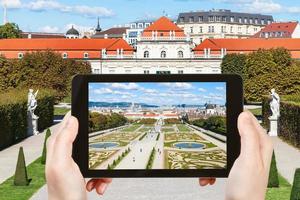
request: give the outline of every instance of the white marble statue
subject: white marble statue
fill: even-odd
[[[271,89],[271,94],[270,94],[272,98],[271,102],[270,103],[270,107],[272,112],[272,116],[270,117],[275,118],[277,119],[280,115],[280,99],[279,95],[275,92],[275,89]]]
[[[37,129],[37,121],[39,117],[37,115],[36,116],[34,112],[37,106],[37,102],[36,98],[39,91],[38,89],[35,93],[34,93],[33,89],[29,89],[28,98],[27,107],[28,105],[28,120],[29,126],[28,126],[30,130],[28,131],[30,136],[31,135],[33,134],[36,135],[39,133]]]

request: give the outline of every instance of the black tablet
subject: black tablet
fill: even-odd
[[[72,115],[79,119],[79,133],[74,143],[73,150],[73,158],[78,165],[84,177],[227,177],[232,166],[240,151],[240,139],[237,127],[238,116],[243,110],[243,88],[241,78],[236,75],[214,75],[205,74],[201,75],[78,75],[73,79],[72,88]]]

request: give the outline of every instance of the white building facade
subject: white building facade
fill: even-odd
[[[185,33],[190,36],[191,40],[195,45],[199,44],[203,41],[208,38],[248,38],[252,36],[259,31],[265,26],[272,23],[274,21],[272,16],[268,15],[253,14],[232,12],[229,10],[219,9],[221,10],[198,11],[196,12],[180,13],[178,17],[177,25],[183,29]]]

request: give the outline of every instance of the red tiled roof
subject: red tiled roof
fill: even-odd
[[[176,31],[180,32],[184,31],[180,28],[169,19],[168,18],[163,16],[163,17],[160,18],[147,28],[143,31],[145,32],[160,31]]]
[[[253,36],[253,37],[258,38],[256,37],[260,37],[261,33],[269,33],[278,32],[282,32],[286,33],[281,37],[291,37],[291,36],[295,30],[298,24],[298,22],[281,22],[277,23],[272,23],[266,26],[260,31]]]
[[[259,49],[267,49],[283,47],[291,51],[300,51],[300,39],[284,38],[272,38],[267,39],[263,38],[251,38],[247,39],[207,39],[200,44],[198,46],[194,48],[194,51],[202,51],[206,48],[210,48],[212,50],[219,50],[222,48],[226,48],[227,52],[230,51],[256,51]]]
[[[118,49],[122,49],[125,51],[133,51],[133,47],[130,46],[125,40],[121,39],[0,39],[0,51],[11,51],[15,50],[32,51],[46,50],[49,49],[56,51],[67,50],[97,50],[105,49],[108,51],[113,51]]]

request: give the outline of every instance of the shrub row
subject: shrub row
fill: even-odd
[[[207,119],[198,119],[191,122],[191,124],[205,129],[210,130],[217,133],[224,135],[226,135],[226,118],[221,116],[212,116]]]
[[[119,155],[117,159],[115,159],[111,165],[109,164],[108,163],[107,169],[110,170],[114,169],[121,161],[122,159],[130,153],[131,149],[129,148],[124,151],[126,152],[124,152],[120,155]]]
[[[282,96],[282,100],[280,104],[280,115],[278,129],[278,134],[279,136],[293,145],[299,148],[300,148],[300,101],[298,96]],[[262,103],[263,119],[263,123],[266,128],[269,129],[269,121],[268,117],[271,116],[271,112],[269,104],[270,100],[268,97],[264,97],[263,104]]]
[[[154,146],[153,148],[150,155],[146,168],[147,169],[152,169],[152,167],[154,160],[155,154],[156,152]]]
[[[160,133],[158,133],[156,140],[157,141],[158,141],[160,137]]]
[[[21,140],[27,137],[27,90],[12,90],[9,92],[0,94],[0,146],[0,150],[12,145]],[[52,125],[53,121],[53,114],[54,98],[49,91],[40,91],[37,97],[38,106],[35,112],[36,115],[39,116],[38,127],[40,131]]]
[[[140,142],[147,134],[148,133],[144,133],[139,139]]]

